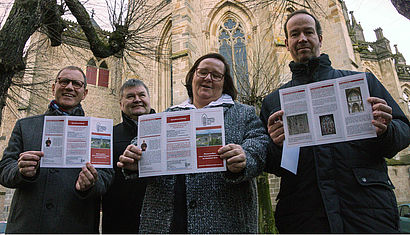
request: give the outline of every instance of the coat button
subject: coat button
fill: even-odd
[[[189,204],[189,208],[194,209],[197,205],[196,201],[194,200],[192,201],[190,201]]]
[[[362,182],[367,182],[367,180],[364,176],[362,179],[361,177]]]
[[[55,206],[51,203],[46,203],[46,207],[47,209],[51,209]]]

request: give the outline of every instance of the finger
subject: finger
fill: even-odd
[[[389,124],[390,123],[392,119],[392,115],[388,113],[381,111],[373,111],[373,116],[374,120],[380,121],[381,122],[385,124]]]
[[[39,161],[41,157],[40,156],[28,153],[23,153],[21,154],[20,155],[18,161]]]
[[[385,100],[378,97],[370,97],[366,100],[373,105],[374,104],[382,103],[383,104],[387,104],[387,102]]]
[[[275,144],[279,146],[282,146],[285,139],[285,135],[283,134],[282,134],[277,137],[272,139]]]
[[[246,164],[247,163],[236,163],[228,166],[228,170],[234,173],[238,173],[242,171],[245,168]]]
[[[20,168],[19,171],[22,175],[29,177],[33,177],[36,173],[36,168],[34,167],[27,167],[25,168]]]
[[[229,144],[224,146],[219,149],[218,150],[218,154],[219,154],[221,158],[225,158],[234,156],[240,154],[242,147],[239,145],[233,144]]]
[[[387,129],[387,125],[386,125],[382,122],[376,120],[372,120],[372,124],[377,128],[383,129]]]
[[[281,127],[273,131],[268,129],[269,135],[275,144],[280,145],[282,144],[285,138],[284,131],[284,129],[283,124]]]
[[[137,146],[132,144],[130,145],[128,145],[126,149],[126,151],[131,152],[137,154],[142,154],[142,150]]]
[[[282,120],[282,115],[283,117],[284,112],[285,111],[281,110],[279,111],[278,111],[274,113],[271,115],[270,116],[268,119],[268,126],[272,125],[276,122],[280,120]]]
[[[87,167],[83,167],[83,169],[81,173],[83,174],[84,178],[84,182],[89,183],[91,183],[91,185],[94,181],[94,176],[91,172]]]
[[[284,128],[283,123],[284,122],[280,121],[278,122],[273,125],[269,127],[268,131],[269,135],[273,136],[275,138],[280,135],[284,133]]]
[[[123,154],[124,157],[132,158],[133,159],[140,160],[142,152],[143,151],[138,151],[134,152],[133,150],[125,150]]]
[[[27,167],[32,167],[30,166],[36,167],[38,163],[37,161],[22,161],[18,162],[18,167],[22,168]]]
[[[374,120],[372,120],[372,124],[376,127],[376,132],[378,136],[384,133],[387,129],[387,125],[384,124],[378,121]]]
[[[389,114],[392,114],[392,108],[390,106],[382,104],[377,104],[373,106],[372,109],[373,111],[377,111],[382,112]]]
[[[44,153],[40,151],[28,151],[20,153],[20,156],[28,154],[26,155],[35,155],[39,157],[45,156],[44,155]]]
[[[126,164],[119,162],[117,164],[118,167],[126,169],[132,171],[138,171],[138,164]]]
[[[122,168],[124,167],[124,164],[121,162],[117,162],[117,167]]]
[[[119,159],[119,163],[120,162],[124,164],[134,164],[135,162],[135,160],[133,158],[127,157],[123,155],[120,155]]]
[[[79,179],[78,177],[76,184],[76,189],[80,191],[84,191],[85,187],[84,181],[82,177],[82,176],[79,175]]]
[[[217,153],[220,155],[221,155],[228,151],[232,150],[233,146],[232,148],[231,145],[227,144],[229,145],[222,146],[222,147],[218,149]]]
[[[82,190],[78,179],[75,186],[76,188],[76,190],[81,191],[82,191]]]
[[[91,163],[87,162],[86,165],[87,168],[92,175],[94,180],[98,178],[98,173],[96,169],[95,168]]]
[[[241,154],[241,155],[234,156],[228,159],[227,160],[227,164],[231,165],[234,164],[246,162],[246,158],[245,156]]]
[[[128,158],[122,155],[119,158],[119,162],[117,164],[118,167],[126,169],[133,171],[137,171],[138,169],[138,161],[134,160],[135,159]]]
[[[93,181],[88,177],[92,174],[90,174],[87,176],[82,170],[79,175],[78,181],[80,185],[82,190],[89,188],[92,184],[93,186]]]
[[[382,118],[387,120],[392,119],[392,115],[388,113],[381,111],[374,111],[373,114],[375,117]]]
[[[232,168],[240,170],[244,169],[246,165],[246,162],[238,162],[236,163],[230,164],[229,166],[232,170]]]

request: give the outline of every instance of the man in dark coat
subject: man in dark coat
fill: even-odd
[[[7,223],[6,233],[71,233],[75,234],[86,233],[98,233],[98,222],[100,196],[105,193],[114,175],[113,169],[95,169],[88,161],[82,169],[70,168],[39,168],[40,160],[45,154],[41,151],[44,116],[58,116],[62,115],[85,116],[80,103],[87,95],[86,80],[84,73],[80,68],[73,66],[68,66],[59,71],[55,82],[52,86],[54,98],[45,114],[24,118],[17,121],[14,128],[7,147],[4,151],[2,160],[0,162],[0,182],[3,186],[16,189],[12,200],[11,207]]]
[[[122,173],[121,169],[116,166],[120,156],[131,142],[131,140],[137,136],[137,130],[138,117],[141,115],[155,112],[150,105],[150,99],[148,89],[142,81],[135,79],[130,79],[124,83],[120,90],[120,103],[122,114],[123,122],[114,127],[114,161],[113,161],[115,173],[114,181],[106,195],[103,196],[102,205],[103,212],[102,225],[102,233],[138,233],[140,215],[142,204],[144,198],[146,185],[144,181],[139,179],[126,181]]]
[[[298,10],[289,15],[285,24],[286,45],[293,59],[290,65],[292,73],[292,80],[267,96],[263,102],[261,113],[261,118],[268,130],[270,136],[273,141],[270,146],[267,161],[266,171],[281,177],[281,183],[277,206],[275,212],[276,224],[280,233],[397,233],[399,229],[397,204],[392,184],[387,173],[385,158],[390,158],[409,145],[410,137],[409,121],[391,96],[373,74],[366,73],[371,98],[366,101],[371,103],[374,117],[372,121],[377,133],[377,137],[368,139],[304,147],[300,148],[297,176],[280,167],[283,142],[285,138],[282,119],[283,113],[281,109],[278,89],[350,75],[357,73],[352,71],[335,70],[331,66],[331,62],[326,54],[320,54],[322,35],[320,24],[314,16],[304,10]]]

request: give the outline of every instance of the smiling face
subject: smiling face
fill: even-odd
[[[225,72],[225,66],[222,61],[215,58],[208,58],[201,61],[196,69],[203,69],[208,71],[210,73],[204,78],[200,78],[197,74],[197,72],[194,73],[192,83],[193,103],[197,108],[201,108],[209,104],[210,102],[215,101],[221,97],[223,89],[224,82],[224,78],[220,81],[214,81],[211,77],[211,73],[215,73],[224,74]]]
[[[84,83],[84,79],[82,73],[77,70],[63,69],[65,70],[61,71],[57,78],[57,80],[52,86],[52,91],[55,98],[56,103],[62,108],[68,111],[70,111],[75,107],[83,100],[84,100],[88,92],[88,90],[84,88],[84,85],[78,89],[74,88],[72,82],[70,82],[65,86],[60,85],[58,81],[61,79],[66,80],[66,79],[70,80],[77,81]]]
[[[144,86],[132,86],[134,87],[130,87],[124,88],[121,100],[120,101],[121,110],[129,117],[135,120],[138,120],[138,117],[141,115],[150,113],[151,110],[149,94],[148,93]]]
[[[302,63],[306,63],[311,58],[320,56],[320,49],[322,40],[322,36],[317,34],[315,26],[315,20],[310,16],[306,14],[301,13],[295,15],[288,20],[286,27],[287,27],[288,37],[285,41],[286,46],[292,57],[295,62]]]

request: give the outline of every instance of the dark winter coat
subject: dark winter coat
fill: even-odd
[[[4,151],[2,160],[0,162],[0,184],[6,187],[16,189],[13,197],[7,222],[6,233],[98,233],[99,216],[99,204],[101,195],[105,193],[111,181],[114,174],[113,169],[97,169],[98,175],[98,179],[95,185],[88,192],[80,192],[75,189],[75,185],[79,175],[81,168],[38,168],[37,173],[34,177],[28,178],[23,176],[18,169],[17,162],[20,153],[27,151],[41,151],[44,117],[46,115],[56,115],[55,112],[47,112],[46,114],[24,118],[17,121],[14,128],[7,147]]]
[[[102,233],[138,233],[139,229],[141,208],[145,193],[146,185],[145,180],[138,179],[131,181],[126,181],[122,173],[121,169],[117,167],[117,162],[119,161],[119,157],[131,142],[131,140],[137,136],[138,128],[136,122],[131,119],[122,112],[123,122],[115,126],[113,132],[113,144],[114,148],[113,155],[114,157],[113,162],[115,173],[115,177],[112,185],[102,199],[102,209],[103,213],[102,222]],[[151,113],[155,112],[152,108]]]
[[[394,188],[387,173],[385,158],[390,158],[409,145],[410,137],[409,121],[391,96],[373,74],[366,73],[370,96],[379,97],[385,100],[392,109],[393,119],[384,134],[375,138],[305,147],[300,148],[297,176],[280,167],[282,149],[272,142],[269,151],[266,171],[281,177],[281,183],[275,215],[277,227],[281,233],[391,233],[398,232],[398,215],[396,199],[392,189]],[[359,72],[337,70],[333,69],[327,55],[323,54],[318,58],[314,58],[307,64],[298,64],[291,61],[292,80],[279,89],[355,74]],[[267,96],[263,102],[261,113],[261,118],[266,128],[268,117],[281,108],[277,90]]]

